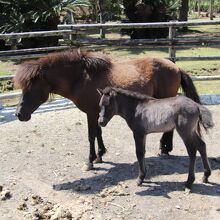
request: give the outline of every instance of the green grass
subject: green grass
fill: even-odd
[[[145,57],[149,55],[154,55],[164,57],[168,57],[168,48],[160,48],[154,49],[142,48],[115,49],[109,48],[104,51],[114,59],[112,60],[132,59],[136,58]],[[192,75],[220,75],[220,60],[215,60],[211,61],[207,60],[205,61],[178,61],[176,64]],[[208,48],[196,48],[182,49],[178,49],[176,53],[177,57],[206,56],[220,56],[220,48]],[[200,26],[196,27],[192,26],[187,33],[178,33],[178,36],[191,36],[195,37],[200,36],[220,36],[220,26],[218,25],[214,26],[210,25],[208,26]],[[214,94],[212,93],[220,94],[220,81],[202,81],[198,82],[195,82],[197,88],[200,94]],[[10,61],[6,62],[0,62],[0,75],[11,75],[15,74],[16,68],[16,64]],[[110,32],[112,33],[106,33],[106,37],[110,39],[128,38],[128,36],[121,37],[119,33]],[[91,33],[91,36],[99,37],[99,34],[95,33]],[[198,19],[197,21],[201,20],[202,21],[209,19]]]
[[[1,61],[0,62],[0,76],[8,75],[12,75],[15,74],[16,66],[14,62],[10,61],[5,62]]]
[[[213,75],[220,74],[220,61],[187,61],[177,62],[177,65],[193,75]],[[106,50],[106,51],[114,60],[125,59],[131,59],[141,57],[145,57],[148,55],[157,55],[163,57],[168,57],[168,49],[144,49],[131,48],[129,49],[122,49],[114,50],[116,49]],[[200,95],[205,94],[220,94],[220,81],[196,81],[195,84]],[[178,56],[209,56],[207,55],[214,56],[220,54],[220,49],[210,48],[194,48],[186,50],[178,50],[177,52]],[[16,65],[12,62],[0,62],[0,75],[9,75],[15,73]]]
[[[196,87],[199,94],[199,95],[216,94],[220,94],[220,81],[218,80],[215,80],[211,81],[195,81],[194,83]]]
[[[203,61],[180,61],[176,64],[193,75],[209,75],[220,74],[220,73],[217,73],[220,68],[220,60],[207,60]],[[220,49],[216,48],[193,48],[186,50],[187,49],[181,50],[177,50],[177,57],[185,57],[190,56],[194,57],[203,56],[219,56],[220,52]]]
[[[193,26],[189,28],[189,30],[201,33],[209,33],[213,34],[214,33],[218,33],[220,32],[220,28],[219,25],[207,25],[203,26]]]
[[[220,60],[213,60],[211,61],[207,60],[205,61],[179,61],[178,60],[177,65],[193,75],[213,75],[220,74]],[[141,57],[145,57],[149,55],[154,55],[162,57],[168,57],[168,49],[164,48],[158,49],[141,49],[131,48],[129,49],[125,49],[111,50],[110,54],[115,60],[124,59],[129,59]],[[220,52],[220,49],[214,48],[189,48],[191,49],[187,49],[177,50],[177,57],[198,56],[219,56]]]

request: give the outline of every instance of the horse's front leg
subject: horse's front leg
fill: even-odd
[[[169,152],[171,152],[173,148],[173,131],[168,131],[170,132],[165,132],[160,140],[160,154],[169,154]]]
[[[106,149],[103,142],[102,135],[102,130],[100,126],[97,126],[97,136],[98,148],[98,152],[97,157],[95,161],[97,163],[102,163],[102,156],[106,153]]]
[[[97,158],[95,150],[95,140],[97,133],[97,125],[98,127],[97,121],[97,117],[91,116],[87,114],[88,128],[88,137],[90,146],[89,157],[88,161],[84,167],[83,169],[86,171],[93,169],[93,161]]]
[[[143,182],[146,175],[146,171],[145,158],[144,159],[145,153],[145,137],[147,136],[134,132],[133,134],[134,136],[136,148],[136,155],[138,160],[139,168],[139,175],[137,179],[137,185],[140,186]]]

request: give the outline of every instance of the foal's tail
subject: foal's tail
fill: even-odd
[[[198,133],[201,137],[201,132],[200,125],[202,125],[205,130],[206,131],[214,126],[213,120],[212,119],[212,115],[210,111],[205,107],[201,105],[200,99],[195,86],[190,76],[184,71],[180,69],[181,79],[181,85],[184,92],[187,97],[198,103],[199,111],[200,111],[198,127],[197,128]]]
[[[180,69],[181,79],[181,86],[183,90],[185,95],[189,98],[198,103],[201,104],[200,99],[195,86],[190,76],[184,71]]]
[[[198,132],[201,137],[201,134],[199,124],[201,124],[205,130],[206,132],[209,128],[210,129],[214,127],[214,125],[211,112],[204,106],[199,104],[198,105],[200,113],[199,117]]]

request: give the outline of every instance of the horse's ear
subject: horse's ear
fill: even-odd
[[[100,95],[101,97],[104,93],[103,90],[98,88],[97,91]]]

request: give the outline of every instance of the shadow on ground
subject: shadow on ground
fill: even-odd
[[[158,182],[148,181],[153,177],[163,175],[169,175],[188,174],[188,162],[189,160],[187,156],[169,156],[168,158],[152,157],[146,158],[147,174],[145,181],[141,187],[137,187],[137,194],[143,196],[147,195],[156,196],[163,196],[168,197],[168,193],[174,191],[184,191],[184,182],[169,181],[163,182],[165,181],[156,181]],[[110,169],[102,168],[97,168],[96,170],[97,174],[94,174],[94,176],[73,181],[74,182],[69,182],[54,184],[53,187],[56,190],[63,190],[76,191],[82,194],[95,194],[101,192],[102,190],[116,185],[120,182],[133,179],[135,186],[135,179],[138,174],[138,166],[136,161],[134,164],[124,163],[120,163],[104,162],[104,164],[108,164],[112,166]],[[206,184],[202,184],[194,183],[192,189],[193,193],[209,195],[214,196],[218,194],[220,195],[220,184],[214,183]],[[212,170],[220,170],[220,162],[219,158],[210,158]],[[196,172],[203,172],[203,168],[202,163],[200,157],[197,157]],[[102,172],[100,176],[98,172]],[[197,176],[196,180],[199,181]],[[141,192],[140,189],[144,189]],[[103,175],[103,171],[105,172]]]

